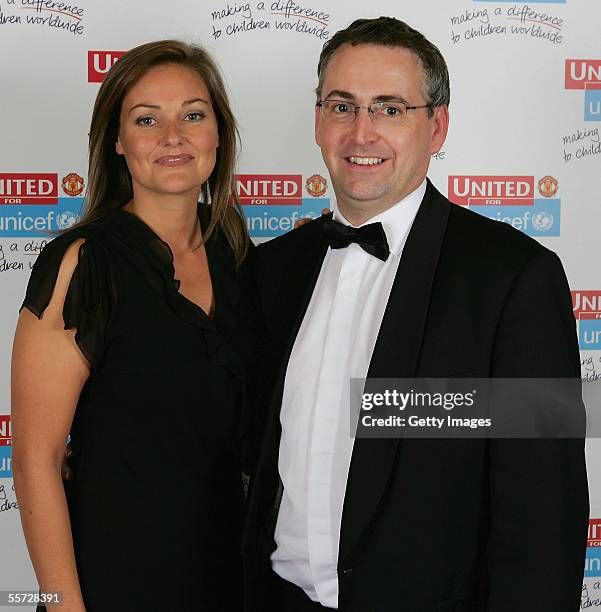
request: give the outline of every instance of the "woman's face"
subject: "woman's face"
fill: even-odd
[[[193,70],[182,66],[169,64],[152,68],[135,84],[124,98],[120,114],[120,127],[116,147],[117,154],[124,155],[133,181],[134,195],[147,192],[176,195],[191,195],[197,197],[202,184],[207,180],[214,168],[219,140],[217,123],[206,84]]]

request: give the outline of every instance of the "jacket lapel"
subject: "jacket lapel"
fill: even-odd
[[[411,378],[416,374],[431,292],[447,223],[450,203],[428,182],[427,190],[406,242],[376,342],[368,373],[368,378]],[[339,565],[354,547],[375,511],[383,494],[395,457],[400,439],[388,438],[360,438],[355,441],[346,489],[342,521],[339,560]]]

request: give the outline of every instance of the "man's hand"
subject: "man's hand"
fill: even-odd
[[[301,218],[296,221],[294,225],[294,229],[296,229],[300,227],[313,220],[313,219],[309,217],[304,217],[306,218]],[[322,215],[326,215],[330,213],[331,212],[329,208],[323,208],[321,213]]]
[[[63,481],[71,482],[74,478],[74,474],[69,462],[72,455],[72,451],[71,444],[67,443],[61,466],[61,476]]]

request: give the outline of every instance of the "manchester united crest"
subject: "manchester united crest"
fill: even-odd
[[[71,173],[62,178],[62,186],[63,190],[67,195],[72,196],[77,196],[81,194],[83,190],[84,186],[84,179],[76,173]]]
[[[555,196],[558,190],[558,182],[553,176],[547,175],[538,181],[538,186],[539,192],[542,196],[547,198],[551,198]]]
[[[324,195],[327,189],[327,181],[324,177],[317,175],[313,175],[306,180],[306,189],[309,194],[314,197],[320,197]]]

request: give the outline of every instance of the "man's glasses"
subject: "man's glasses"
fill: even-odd
[[[325,117],[329,120],[341,123],[352,123],[355,119],[360,109],[366,109],[371,120],[381,123],[388,123],[393,124],[402,123],[405,119],[409,111],[422,108],[432,108],[432,104],[416,106],[410,106],[403,102],[398,101],[384,102],[376,102],[366,106],[360,106],[351,102],[341,100],[328,99],[317,101],[316,106],[320,107]]]

